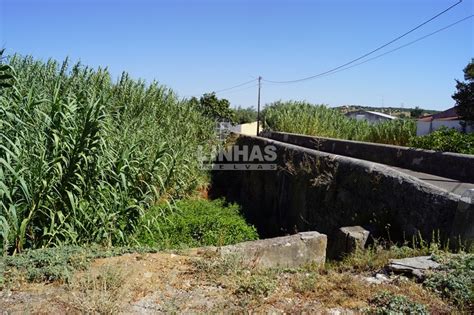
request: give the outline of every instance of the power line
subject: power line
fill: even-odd
[[[263,79],[263,81],[280,84],[293,83],[300,82],[312,79],[317,77],[322,76],[340,69],[345,67],[366,57],[380,50],[397,41],[418,29],[437,18],[450,10],[461,3],[463,0],[459,0],[458,2],[454,4],[427,20],[399,36],[365,54],[341,65],[321,73],[314,75],[294,80],[280,81],[267,80]]]
[[[411,45],[415,43],[425,39],[443,31],[469,19],[473,17],[474,17],[474,15],[471,15],[464,18],[446,26],[426,35],[423,36],[405,44],[397,47],[391,50],[376,56],[355,64],[338,70],[325,75],[325,76],[330,75],[364,64],[368,62],[379,58],[386,55],[394,52]]]
[[[215,91],[213,92],[218,93],[229,90],[243,86],[253,82],[257,81],[257,79],[252,79],[252,80],[244,82],[240,84],[227,88]]]
[[[226,91],[228,91],[232,90],[236,88],[241,87],[248,84],[255,82],[259,79],[252,79],[252,80],[244,82],[240,84],[223,89],[214,91],[211,92],[218,94],[225,93],[230,93]],[[186,98],[196,97],[200,97],[202,95],[187,95]],[[247,87],[243,89],[235,90],[238,91],[247,89],[251,87],[258,86],[256,85],[248,87]],[[232,92],[234,92],[233,90]]]
[[[221,92],[214,92],[217,94],[226,94],[238,92],[252,88],[254,88],[258,86],[258,84],[256,84],[246,87],[240,89],[227,91]]]
[[[320,77],[324,77],[329,76],[342,71],[347,70],[374,60],[384,56],[386,55],[397,51],[411,45],[423,40],[434,35],[452,27],[456,25],[469,19],[474,17],[474,15],[471,15],[466,17],[448,25],[428,34],[414,40],[403,45],[397,47],[384,53],[375,56],[358,63],[348,66],[332,72],[319,76]]]

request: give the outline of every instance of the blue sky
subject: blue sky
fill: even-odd
[[[134,77],[155,80],[172,88],[181,96],[197,95],[210,91],[223,89],[260,76],[269,80],[290,80],[319,73],[344,63],[369,51],[394,38],[458,1],[456,0],[292,0],[261,1],[257,0],[132,1],[80,0],[46,1],[0,0],[0,44],[10,53],[30,54],[41,59],[70,57],[90,66],[108,66],[115,78],[124,70]],[[450,96],[455,90],[455,78],[462,78],[462,69],[474,56],[474,17],[431,37],[384,57],[333,75],[296,84],[282,85],[262,84],[262,103],[292,99],[337,106],[347,104],[358,104],[374,106],[417,106],[436,109],[444,109],[454,105]],[[438,29],[474,13],[474,0],[464,0],[460,5],[388,48],[394,48]],[[220,95],[230,100],[232,105],[255,106],[257,90],[252,84]]]

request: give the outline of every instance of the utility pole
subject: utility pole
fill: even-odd
[[[262,77],[260,75],[258,78],[258,93],[257,110],[257,136],[259,135],[260,131],[260,103],[261,85],[261,81]]]

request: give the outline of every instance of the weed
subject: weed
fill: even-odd
[[[111,314],[117,314],[121,309],[121,303],[126,292],[124,275],[119,269],[110,267],[104,267],[95,274],[87,274],[81,277],[74,279],[68,287],[71,294],[69,300],[70,305],[81,312],[88,313]]]
[[[86,270],[93,259],[114,256],[134,252],[154,252],[157,250],[150,248],[132,248],[128,247],[116,248],[106,248],[95,246],[86,248],[84,247],[64,246],[66,247],[49,248],[33,250],[28,250],[20,254],[10,256],[0,257],[0,278],[2,278],[3,285],[12,285],[15,283],[24,281],[31,282],[52,282],[56,281],[69,282],[75,271]]]
[[[378,294],[372,299],[368,302],[373,306],[366,310],[368,313],[375,314],[429,314],[425,306],[421,304],[414,302],[410,300],[406,297],[402,295],[397,295],[387,292],[383,292]]]
[[[233,274],[239,273],[243,270],[242,263],[242,259],[237,255],[226,255],[222,257],[207,257],[193,260],[192,263],[195,268],[199,273],[203,274],[207,277],[218,277]]]
[[[462,309],[467,309],[474,310],[474,254],[459,254],[457,255],[445,255],[437,258],[442,264],[441,271],[437,271],[429,274],[423,284],[425,287],[430,289],[442,297],[448,300]]]
[[[239,281],[240,283],[234,293],[238,295],[242,295],[251,296],[255,298],[262,297],[266,297],[274,291],[276,287],[276,281],[270,276],[263,274],[253,274],[255,275],[245,276],[241,277]]]
[[[315,273],[300,273],[293,279],[292,284],[293,291],[303,294],[314,291],[316,286],[316,283],[318,279],[318,275]]]

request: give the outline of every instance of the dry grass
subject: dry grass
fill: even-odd
[[[125,276],[124,272],[116,267],[105,266],[98,269],[91,273],[87,273],[75,278],[69,286],[68,304],[74,309],[80,312],[86,313],[113,314],[118,313],[122,308],[122,303],[127,293]]]
[[[73,282],[67,288],[49,295],[51,306],[56,302],[54,296],[63,296],[67,302],[66,309],[92,313],[131,312],[140,312],[144,310],[136,306],[144,305],[156,311],[193,313],[200,312],[287,312],[302,311],[323,313],[332,309],[362,311],[372,306],[371,301],[378,295],[385,292],[398,296],[404,296],[410,301],[424,305],[428,311],[436,313],[447,313],[456,310],[438,296],[411,280],[399,278],[385,284],[371,284],[363,278],[371,275],[391,257],[399,257],[403,253],[395,252],[391,254],[381,250],[356,253],[338,265],[329,265],[324,268],[318,268],[311,266],[295,269],[278,269],[256,270],[244,268],[239,263],[239,257],[219,258],[212,250],[179,255],[168,253],[136,254],[100,259],[94,262],[90,270],[75,275]],[[372,259],[372,263],[363,267]],[[54,313],[59,309],[50,309]],[[35,304],[30,308],[35,311]]]

